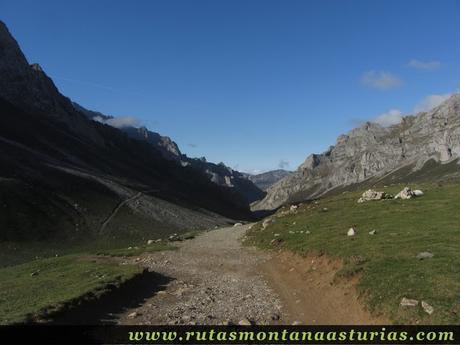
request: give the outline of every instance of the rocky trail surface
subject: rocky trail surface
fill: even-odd
[[[191,240],[180,242],[178,250],[151,254],[134,260],[165,278],[163,289],[154,292],[135,308],[125,309],[117,318],[119,323],[124,324],[281,324],[301,323],[306,324],[364,324],[386,322],[371,317],[362,307],[357,298],[353,282],[347,282],[343,284],[332,284],[337,263],[331,263],[324,259],[317,262],[310,258],[306,259],[284,254],[273,254],[242,246],[240,239],[248,229],[248,225],[218,229],[207,232]]]
[[[270,259],[270,256],[242,246],[239,240],[249,226],[237,226],[239,227],[223,228],[207,232],[191,240],[182,242],[178,250],[155,253],[142,258],[140,262],[150,270],[170,278],[166,289],[157,293],[140,307],[126,312],[119,322],[129,324],[218,324],[237,323],[244,320],[259,324],[267,324],[281,319],[281,301],[263,278],[259,269],[261,264]]]

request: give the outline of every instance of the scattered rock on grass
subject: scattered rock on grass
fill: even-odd
[[[273,238],[270,242],[270,245],[275,246],[276,246],[280,245],[283,241],[282,239],[278,238],[274,239]]]
[[[235,222],[234,227],[242,226],[243,224],[239,222],[237,223],[236,224]]]
[[[395,199],[400,199],[404,200],[406,199],[410,199],[414,197],[422,196],[424,193],[420,190],[416,190],[412,191],[409,187],[405,187],[403,190],[398,193],[395,197]]]
[[[347,236],[354,236],[356,235],[356,231],[353,227],[349,229],[347,233]]]
[[[290,211],[293,212],[297,210],[298,208],[298,206],[296,205],[291,205],[290,207]]]
[[[414,307],[418,305],[419,303],[419,301],[414,299],[409,299],[405,297],[403,297],[400,303],[401,306],[406,307]]]
[[[382,191],[377,191],[370,189],[363,193],[360,199],[358,199],[358,203],[361,203],[369,201],[386,199],[390,199],[392,196]]]
[[[376,235],[377,234],[377,230],[373,230],[369,232],[369,235]]]
[[[264,229],[268,227],[269,224],[273,222],[273,220],[269,218],[270,219],[265,219],[262,224],[262,228]]]
[[[150,245],[154,243],[155,241],[151,239],[150,238],[147,242],[147,245]]]
[[[425,251],[426,252],[421,252],[417,254],[416,258],[420,260],[428,259],[433,257],[435,255],[429,252]]]
[[[426,302],[424,301],[422,301],[421,304],[423,309],[426,313],[430,315],[434,312],[434,308]]]

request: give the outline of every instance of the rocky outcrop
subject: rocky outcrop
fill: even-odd
[[[160,134],[149,130],[143,126],[139,127],[130,126],[126,126],[119,129],[127,134],[131,138],[147,142],[160,151],[164,158],[175,161],[180,161],[183,156],[177,144],[169,137],[160,135]],[[78,111],[85,115],[88,118],[92,120],[104,123],[109,121],[115,118],[112,116],[103,114],[103,113],[87,109],[79,104],[74,102],[72,102],[73,107]]]
[[[314,198],[336,188],[354,184],[373,178],[379,177],[404,167],[412,166],[416,169],[420,169],[428,160],[433,159],[440,163],[450,162],[460,157],[460,94],[455,94],[442,104],[431,111],[405,117],[400,124],[387,127],[383,127],[375,123],[368,122],[344,135],[339,136],[335,145],[322,154],[311,154],[297,170],[274,185],[267,190],[267,196],[252,207],[257,210],[274,209],[285,203]]]
[[[406,187],[398,193],[394,198],[396,199],[400,199],[404,200],[413,198],[418,196],[422,196],[424,193],[420,190],[412,190],[411,188],[407,187]]]
[[[378,200],[386,199],[390,199],[393,197],[392,196],[382,191],[377,191],[370,189],[363,193],[360,199],[358,199],[358,203],[362,203],[364,202]]]

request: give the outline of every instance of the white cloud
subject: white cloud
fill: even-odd
[[[435,70],[440,68],[441,64],[439,61],[433,60],[435,61],[429,61],[425,62],[415,59],[413,59],[409,61],[408,66],[417,69],[424,70],[428,70],[430,71]]]
[[[138,127],[140,123],[138,119],[132,116],[124,116],[114,117],[109,119],[105,119],[99,116],[97,116],[92,119],[95,121],[109,125],[116,128],[133,127]]]
[[[384,127],[387,127],[393,125],[398,124],[402,121],[403,115],[403,114],[400,110],[396,109],[393,109],[381,114],[374,119],[373,122],[378,124]]]
[[[395,88],[400,87],[403,83],[402,79],[401,79],[395,75],[388,72],[382,71],[376,71],[372,70],[367,72],[362,76],[361,81],[364,85],[382,90],[386,90]]]
[[[425,112],[429,111],[438,106],[452,96],[452,93],[445,94],[437,94],[429,95],[423,99],[420,103],[415,106],[412,113]],[[392,125],[399,124],[402,120],[405,114],[400,110],[395,108],[379,115],[371,121],[384,127],[387,127]],[[365,120],[355,119],[353,121],[354,124],[361,125]]]
[[[449,93],[448,94],[438,95],[435,94],[427,96],[424,100],[415,106],[414,111],[415,113],[429,111],[436,107],[442,103],[450,97],[453,94]]]
[[[290,164],[288,161],[281,159],[278,164],[278,168],[281,169],[288,169]]]

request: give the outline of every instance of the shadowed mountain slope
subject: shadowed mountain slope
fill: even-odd
[[[73,106],[69,99],[61,95],[50,78],[36,65],[30,66],[4,24],[0,22],[0,234],[0,241],[11,241],[45,239],[60,236],[67,239],[81,237],[107,235],[113,237],[162,233],[187,229],[208,228],[229,222],[233,219],[247,219],[251,217],[247,201],[239,193],[211,182],[205,174],[189,167],[184,167],[164,157],[161,151],[148,143],[133,139],[118,129],[90,120]],[[134,196],[140,192],[139,196],[131,200],[118,212],[112,223],[101,231],[101,225],[120,203]]]

